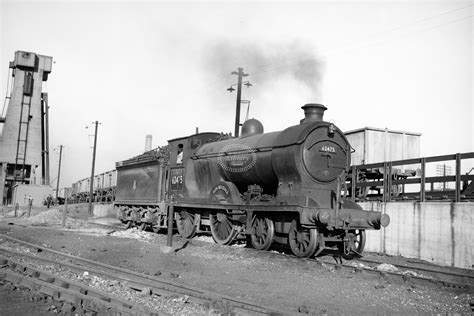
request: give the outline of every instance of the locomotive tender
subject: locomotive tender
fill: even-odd
[[[216,243],[229,245],[239,235],[245,234],[249,243],[256,249],[267,250],[274,242],[286,244],[297,257],[310,257],[326,249],[332,249],[349,259],[361,254],[365,244],[365,230],[386,227],[389,223],[389,217],[379,212],[365,211],[353,202],[341,197],[347,171],[350,166],[351,147],[342,131],[332,123],[323,121],[325,106],[318,104],[307,104],[302,107],[306,115],[299,124],[278,132],[264,133],[262,124],[253,118],[243,124],[241,137],[235,138],[217,133],[201,133],[169,141],[169,158],[167,164],[162,155],[145,155],[117,163],[117,191],[115,203],[120,219],[129,225],[139,225],[143,228],[150,227],[156,231],[166,227],[169,203],[173,203],[178,232],[185,238],[191,238],[198,232],[210,232]]]

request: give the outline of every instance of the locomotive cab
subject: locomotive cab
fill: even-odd
[[[169,192],[170,196],[178,197],[189,196],[188,187],[191,191],[193,190],[192,185],[195,181],[193,181],[193,175],[187,176],[186,173],[188,162],[195,154],[199,147],[209,142],[215,141],[222,136],[220,133],[200,133],[185,137],[169,140],[168,142],[170,150],[170,161]],[[188,180],[185,186],[185,178],[189,178]]]

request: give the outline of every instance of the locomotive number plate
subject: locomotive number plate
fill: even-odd
[[[336,151],[335,147],[326,145],[322,145],[324,146],[321,146],[320,150],[321,152],[336,153]]]
[[[177,168],[175,169],[171,169],[170,176],[170,190],[173,191],[181,191],[183,188],[183,178],[184,168]]]

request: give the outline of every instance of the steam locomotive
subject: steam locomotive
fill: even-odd
[[[379,212],[367,211],[341,195],[350,163],[351,147],[342,131],[332,123],[323,121],[325,106],[318,104],[307,104],[302,107],[305,114],[299,125],[291,126],[283,131],[264,133],[262,124],[254,118],[243,123],[241,136],[236,138],[218,133],[202,133],[170,140],[168,144],[169,152],[153,151],[116,164],[117,174],[117,189],[114,205],[117,209],[119,219],[129,226],[135,225],[157,231],[167,227],[167,219],[171,205],[173,206],[177,229],[182,238],[192,238],[197,233],[208,232],[218,244],[230,244],[239,236],[245,236],[249,245],[259,250],[268,250],[274,243],[287,244],[296,257],[310,257],[329,249],[349,259],[362,255],[365,244],[365,230],[386,227],[390,220],[388,216]]]

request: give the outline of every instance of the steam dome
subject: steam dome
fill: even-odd
[[[252,118],[253,119],[249,119],[243,123],[243,124],[241,132],[241,137],[251,136],[254,135],[261,134],[264,132],[264,128],[261,122],[257,120]]]

